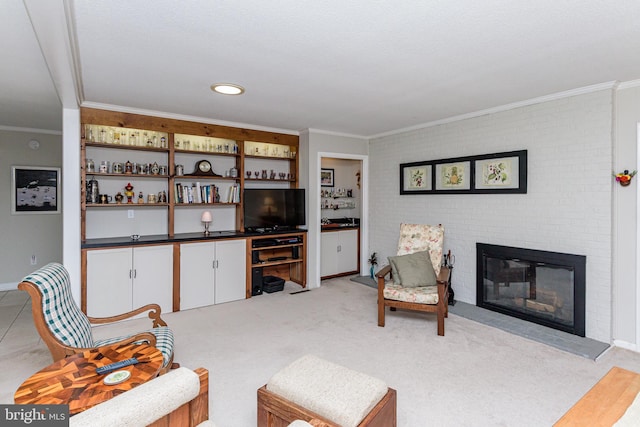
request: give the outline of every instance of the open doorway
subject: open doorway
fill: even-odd
[[[319,239],[320,245],[320,279],[359,274],[363,268],[361,256],[366,231],[363,227],[364,223],[363,218],[365,210],[365,194],[362,181],[363,171],[363,162],[362,158],[320,157],[320,199],[319,203],[320,215]]]

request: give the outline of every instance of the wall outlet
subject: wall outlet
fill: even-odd
[[[30,264],[32,265],[36,265],[37,263],[37,258],[35,254],[33,254],[31,255]]]
[[[133,219],[134,217],[134,211],[133,209],[129,209],[127,212],[128,217],[129,219]]]

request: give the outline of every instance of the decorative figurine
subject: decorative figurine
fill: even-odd
[[[138,198],[137,203],[139,204],[143,204],[145,203],[144,196],[141,190],[138,195]]]
[[[133,203],[132,199],[134,195],[133,189],[135,188],[130,184],[132,183],[128,183],[124,188],[125,192],[125,196],[127,197],[127,204],[131,204]]]
[[[122,204],[123,199],[124,197],[121,192],[118,192],[115,196],[115,200],[117,204]]]
[[[636,175],[637,171],[635,169],[633,172],[629,172],[629,170],[624,170],[622,173],[614,174],[615,180],[622,186],[627,186],[631,183],[631,179]]]

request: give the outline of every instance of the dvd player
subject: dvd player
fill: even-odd
[[[302,237],[287,237],[285,238],[262,239],[252,240],[252,247],[255,248],[284,245],[291,244],[302,243]]]

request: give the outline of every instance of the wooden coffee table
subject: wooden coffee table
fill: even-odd
[[[162,354],[157,348],[144,344],[131,344],[123,346],[109,346],[101,347],[73,355],[53,363],[28,378],[15,392],[14,398],[15,404],[68,404],[70,415],[78,413],[131,389],[157,376],[163,364]],[[124,382],[114,385],[106,385],[103,381],[107,374],[100,375],[95,372],[96,368],[115,362],[134,357],[145,363],[140,363],[119,369],[131,372],[131,376]]]

